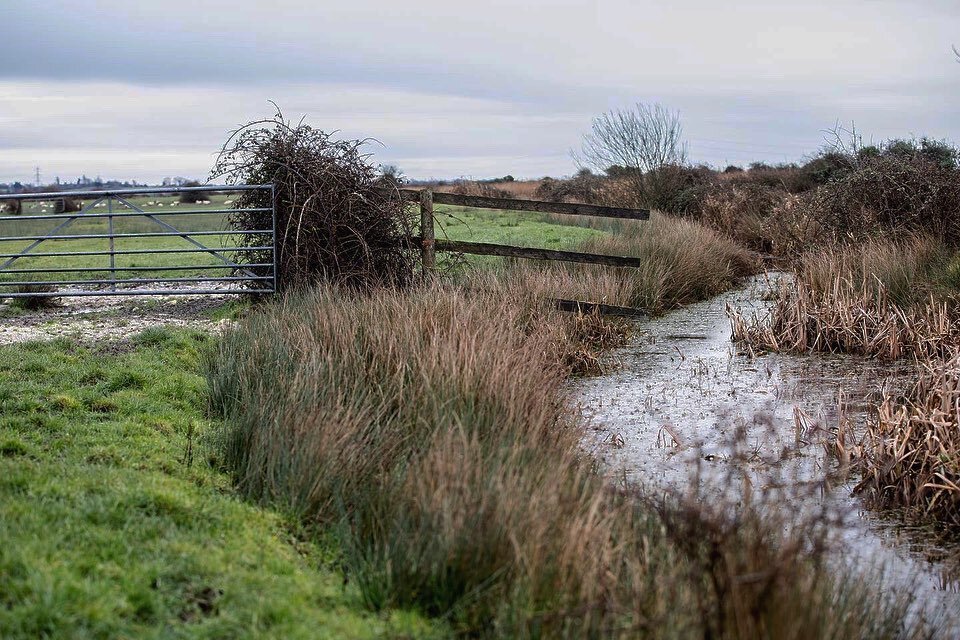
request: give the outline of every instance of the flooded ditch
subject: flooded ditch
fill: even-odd
[[[870,574],[886,592],[913,592],[917,597],[917,612],[929,618],[945,616],[946,629],[960,638],[960,550],[941,548],[928,536],[904,526],[894,517],[870,512],[852,492],[855,480],[828,476],[835,467],[823,445],[832,438],[830,431],[844,415],[858,432],[885,389],[902,389],[909,383],[912,367],[844,356],[799,356],[778,354],[742,355],[731,341],[727,305],[749,312],[764,311],[770,282],[757,277],[734,291],[639,324],[637,336],[630,344],[611,355],[617,361],[608,374],[573,381],[573,395],[588,423],[587,446],[612,470],[656,493],[686,493],[695,484],[702,499],[735,499],[748,486],[752,492],[773,484],[794,486],[796,498],[781,506],[790,510],[830,511],[834,560]]]

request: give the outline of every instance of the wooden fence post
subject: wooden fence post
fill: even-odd
[[[433,274],[436,264],[433,201],[433,192],[429,189],[425,189],[420,192],[421,232],[422,243],[421,247],[423,271],[425,276],[429,276]]]

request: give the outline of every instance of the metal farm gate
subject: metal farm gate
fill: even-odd
[[[270,185],[215,186],[154,188],[0,195],[0,298],[120,295],[171,295],[225,293],[275,293],[276,275],[274,186]],[[230,225],[230,217],[240,214],[254,214],[263,221],[262,228],[237,230]],[[270,206],[241,209],[233,206],[238,195],[254,191],[261,194],[253,200]]]

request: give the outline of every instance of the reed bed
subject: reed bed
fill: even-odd
[[[454,633],[481,637],[710,638],[788,638],[917,637],[921,630],[903,622],[903,608],[853,580],[837,579],[823,569],[809,543],[817,523],[787,527],[751,504],[701,510],[702,500],[655,502],[631,487],[616,488],[580,446],[581,430],[563,392],[569,369],[562,356],[575,338],[558,314],[519,280],[495,288],[434,284],[403,292],[361,293],[327,286],[266,307],[226,333],[208,366],[213,411],[225,421],[217,447],[242,490],[251,498],[284,506],[311,531],[338,544],[346,580],[355,582],[371,608],[411,607],[448,620]]]
[[[869,422],[864,436],[853,450],[854,460],[863,477],[856,489],[878,508],[904,508],[909,516],[943,525],[955,535],[960,533],[960,352],[941,362],[927,362],[918,381],[905,398],[886,398],[879,407],[876,418]]]
[[[793,278],[781,283],[775,291],[771,306],[766,312],[749,315],[730,309],[734,340],[756,349],[786,352],[813,352],[848,353],[891,359],[912,355],[922,359],[941,357],[960,341],[960,327],[957,323],[956,292],[947,280],[950,253],[941,243],[924,235],[896,241],[874,240],[858,245],[822,249],[805,255],[798,264]]]

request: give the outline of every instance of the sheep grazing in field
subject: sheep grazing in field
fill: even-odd
[[[178,206],[179,202],[173,201],[175,202],[171,202],[170,205],[172,207]]]
[[[156,207],[162,207],[164,206],[163,203],[157,203]]]
[[[148,206],[152,206],[156,205],[156,202],[154,201],[148,201],[147,204]]]
[[[225,206],[233,204],[233,200],[227,200],[223,203]]]

